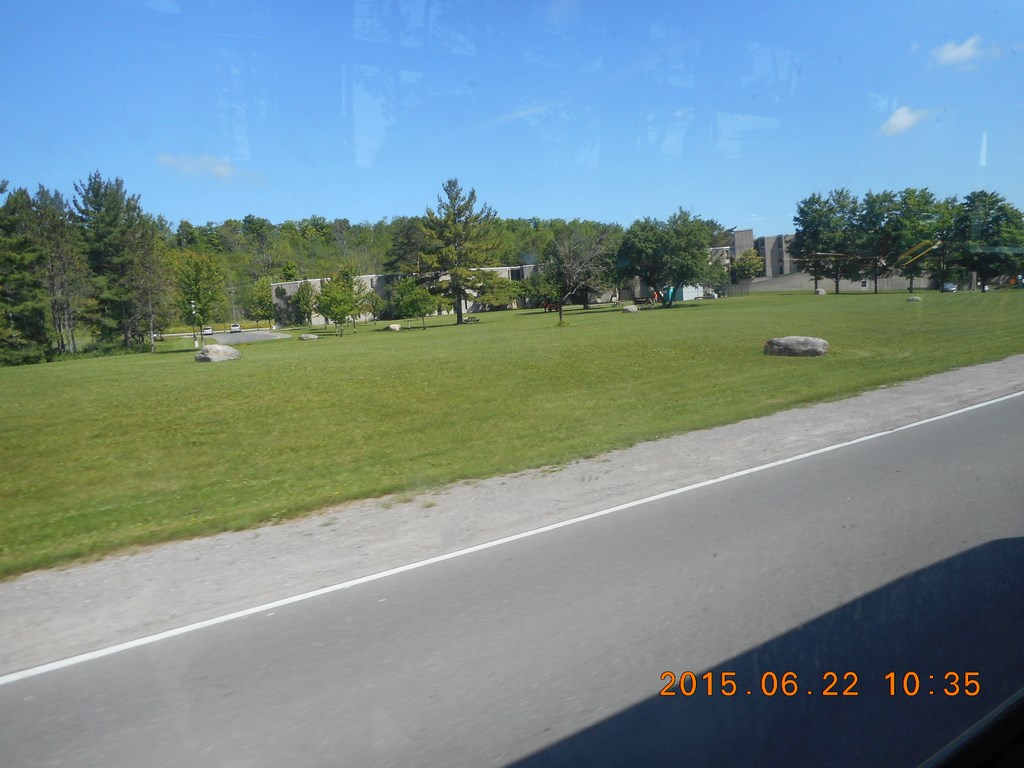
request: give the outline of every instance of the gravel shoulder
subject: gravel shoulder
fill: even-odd
[[[774,415],[646,443],[571,464],[459,484],[413,498],[386,498],[346,504],[297,520],[253,530],[167,544],[82,565],[30,574],[0,584],[1,674],[76,655],[377,572],[874,433],[1024,390],[1024,355],[994,363],[965,368],[874,391],[850,399],[782,412]]]

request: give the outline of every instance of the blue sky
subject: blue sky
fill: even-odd
[[[197,224],[254,214],[278,222],[315,215],[359,221],[422,213],[453,175],[506,217],[591,218],[627,225],[640,216],[666,217],[680,207],[762,235],[791,231],[796,202],[814,192],[844,186],[857,193],[924,185],[943,196],[990,188],[1024,208],[1024,8],[1019,1],[728,2],[539,0],[426,0],[302,2],[282,0],[0,0],[0,44],[5,63],[0,76],[0,177],[33,190],[39,183],[72,195],[74,182],[94,171],[122,179],[148,212]]]

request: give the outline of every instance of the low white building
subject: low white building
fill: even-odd
[[[287,312],[292,298],[303,283],[310,283],[317,293],[327,278],[314,278],[310,279],[277,282],[271,284],[272,296],[276,306],[283,314]],[[387,300],[390,285],[410,275],[396,273],[380,275],[360,275],[355,278],[383,299]],[[516,266],[483,267],[479,269],[495,273],[504,278],[516,281],[525,280],[536,269],[534,265]],[[463,301],[463,313],[479,312],[484,307],[471,299]],[[312,317],[312,326],[326,326],[327,320],[315,312]]]

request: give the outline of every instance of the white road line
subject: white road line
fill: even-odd
[[[86,653],[1,676],[0,686],[108,656],[202,629],[356,586],[484,550],[670,497],[816,456],[942,420],[1024,395],[1024,391],[1014,393],[891,429],[835,444],[787,458],[760,465],[618,505],[591,513],[394,568],[286,598]]]

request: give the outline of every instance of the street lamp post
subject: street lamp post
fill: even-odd
[[[190,300],[192,323],[194,348],[199,348],[200,344],[201,332],[198,338],[196,334],[197,322],[197,310],[195,300]]]

